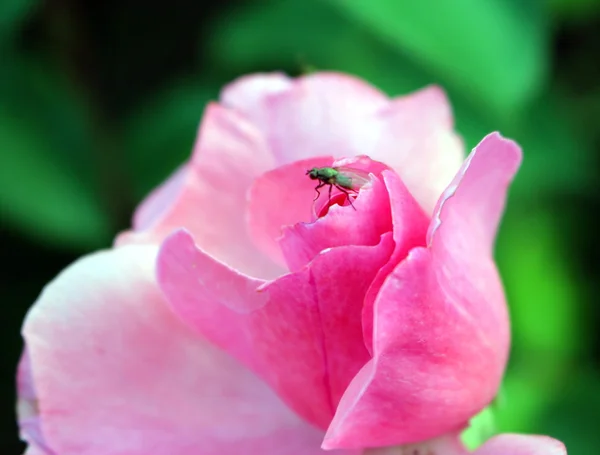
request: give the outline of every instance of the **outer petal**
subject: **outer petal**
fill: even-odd
[[[117,244],[138,243],[158,243],[173,230],[183,227],[193,233],[197,242],[212,255],[233,267],[253,275],[263,277],[274,277],[280,275],[284,270],[258,251],[247,232],[245,216],[247,200],[246,193],[255,178],[273,167],[274,162],[260,132],[241,115],[217,105],[210,105],[205,113],[191,161],[174,174],[167,182],[152,193],[139,207],[134,218],[134,230],[119,237]]]
[[[467,451],[460,440],[458,432],[452,432],[433,439],[422,441],[412,444],[397,446],[368,449],[364,452],[364,455],[467,455]]]
[[[316,454],[321,435],[290,412],[261,381],[235,361],[190,331],[170,312],[154,282],[153,271],[156,248],[147,246],[126,246],[110,252],[103,252],[84,258],[70,267],[46,288],[26,319],[24,331],[37,392],[43,432],[49,446],[59,455],[122,455],[257,454]]]
[[[275,75],[267,76],[263,75],[243,79],[224,91],[223,98],[224,102],[237,108],[264,131],[267,131],[269,143],[275,154],[279,164],[285,164],[296,160],[319,156],[333,155],[337,157],[367,154],[379,134],[377,126],[374,121],[375,112],[389,103],[389,99],[381,92],[357,78],[342,74],[322,72],[309,75],[299,78],[285,88],[285,83]],[[258,97],[256,87],[261,87]],[[239,94],[240,100],[236,100],[235,94]]]
[[[477,455],[567,455],[566,449],[561,442],[546,436],[536,436],[513,434],[501,434],[490,439],[472,454]],[[366,450],[363,455],[465,455],[469,453],[459,439],[458,435],[454,433],[430,440],[410,445],[387,447]]]
[[[416,248],[394,271],[383,285],[375,303],[373,358],[353,380],[341,401],[324,443],[324,448],[383,446],[405,444],[430,438],[465,426],[469,418],[491,401],[501,380],[508,352],[509,339],[508,320],[502,287],[492,257],[493,238],[504,204],[507,188],[520,162],[521,154],[517,144],[493,134],[485,138],[473,152],[438,204],[429,234],[429,248]]]
[[[23,441],[27,442],[28,446],[25,455],[56,455],[56,453],[48,447],[42,431],[38,408],[37,395],[33,381],[30,359],[26,349],[23,353],[18,366],[17,379],[18,396],[17,411],[20,430],[20,436]]]
[[[194,246],[193,239],[185,232],[178,232],[169,237],[163,245],[159,258],[158,272],[160,285],[176,313],[192,327],[255,371],[279,394],[286,403],[307,420],[323,428],[328,426],[341,395],[352,378],[369,358],[363,343],[360,313],[365,293],[377,271],[388,260],[393,244],[390,233],[383,237],[378,246],[352,246],[330,249],[322,252],[307,266],[298,272],[286,275],[263,285],[257,290],[257,281],[241,275],[219,263]]]
[[[473,453],[477,455],[567,455],[566,449],[563,443],[550,437],[545,436],[513,434],[503,434],[494,437],[487,441]]]
[[[226,106],[245,114],[254,124],[261,128],[267,127],[268,116],[267,101],[269,96],[292,90],[295,80],[281,73],[274,73],[266,73],[243,76],[234,81],[228,85],[222,90],[220,98],[221,103]]]
[[[460,167],[464,159],[464,147],[461,140],[454,131],[450,106],[443,90],[434,85],[406,96],[397,98],[378,113],[378,119],[381,124],[381,133],[370,154],[371,158],[384,162],[398,172],[403,181],[428,214],[431,214],[440,194],[450,182]]]

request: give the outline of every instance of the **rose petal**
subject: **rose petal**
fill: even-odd
[[[357,78],[342,74],[323,72],[309,75],[296,79],[290,88],[267,95],[261,105],[242,105],[242,112],[268,133],[268,141],[280,165],[306,158],[331,155],[338,157],[368,154],[379,133],[374,121],[375,112],[389,103],[389,99],[381,92]],[[232,97],[228,96],[228,102],[233,103]]]
[[[259,75],[242,78],[226,88],[222,96],[223,103],[238,109],[262,130],[268,132],[269,143],[275,152],[279,164],[320,155],[349,156],[366,154],[393,167],[428,214],[432,212],[439,195],[457,172],[464,158],[464,147],[461,139],[454,133],[451,109],[443,89],[434,86],[391,100],[371,86],[356,78],[341,74],[322,72],[291,80],[280,74]]]
[[[283,267],[288,267],[282,253],[278,240],[282,235],[284,227],[298,223],[311,221],[313,217],[313,201],[315,197],[315,188],[317,184],[306,175],[306,171],[314,167],[332,166],[333,158],[329,157],[321,157],[298,161],[277,168],[267,172],[255,180],[249,192],[249,199],[247,216],[249,233],[257,246],[267,255]]]
[[[171,204],[176,200],[189,184],[190,174],[191,170],[189,165],[182,165],[160,186],[149,194],[147,198],[138,206],[134,214],[132,226],[134,231],[143,231],[149,229],[153,229],[154,225],[160,223],[161,219],[170,208]],[[160,225],[155,227],[160,229]],[[150,235],[155,234],[151,231]]]
[[[452,432],[433,439],[422,441],[412,444],[398,446],[374,448],[365,450],[363,455],[467,455],[467,451],[460,440],[458,432]]]
[[[476,455],[567,455],[566,448],[562,442],[546,436],[511,434],[502,434],[492,438],[486,442],[473,453]]]
[[[504,370],[509,344],[508,320],[502,287],[492,256],[493,240],[506,195],[507,188],[519,165],[521,156],[519,146],[495,133],[486,137],[471,154],[437,206],[429,233],[429,248],[415,248],[384,282],[375,304],[373,358],[353,380],[341,401],[324,443],[324,448],[390,446],[423,440],[463,427],[469,419],[491,401],[496,392]]]
[[[317,454],[322,435],[295,416],[274,396],[270,389],[236,361],[191,332],[170,312],[154,282],[153,271],[156,248],[148,246],[127,246],[108,252],[101,252],[85,258],[71,266],[46,288],[26,319],[24,333],[33,368],[33,377],[38,393],[40,418],[47,443],[60,455],[187,455],[191,453],[216,454],[230,453],[243,454]]]
[[[263,285],[258,292],[251,290],[257,283],[217,262],[195,247],[191,236],[182,230],[174,234],[165,241],[159,254],[158,273],[160,286],[176,313],[192,327],[245,364],[265,380],[282,398],[293,409],[307,420],[323,428],[328,426],[338,401],[353,376],[369,358],[362,340],[360,312],[365,292],[379,269],[387,260],[393,247],[391,234],[386,234],[378,246],[350,246],[331,249],[321,252],[306,268]]]
[[[473,455],[567,455],[566,449],[561,442],[546,436],[535,436],[515,434],[501,434],[490,439],[474,452]],[[398,455],[413,454],[418,455],[422,454],[441,455],[468,455],[469,452],[460,441],[456,432],[441,437],[409,445],[369,449],[365,451],[363,455]]]
[[[404,183],[428,214],[432,212],[439,196],[455,175],[464,160],[464,148],[461,138],[453,131],[452,112],[444,91],[434,85],[406,96],[397,98],[378,113],[378,120],[382,124],[377,143],[370,152],[370,158],[384,162],[395,170],[401,177]]]
[[[391,213],[393,221],[393,236],[395,244],[394,251],[388,263],[384,265],[378,273],[367,293],[362,313],[363,329],[363,336],[366,347],[372,354],[373,332],[374,304],[382,285],[392,271],[408,254],[410,250],[418,246],[425,246],[426,236],[429,220],[422,209],[395,172],[389,171],[384,171],[382,177],[385,183],[391,203]]]
[[[255,178],[274,166],[273,159],[259,131],[239,114],[214,104],[207,108],[199,133],[194,153],[189,164],[178,171],[163,185],[153,192],[139,207],[134,218],[134,230],[120,236],[117,242],[120,245],[130,243],[158,243],[173,230],[183,227],[193,233],[198,244],[213,256],[235,268],[258,277],[276,277],[285,271],[259,252],[247,233],[245,216],[247,200],[247,191]]]
[[[47,445],[42,431],[38,408],[37,394],[33,380],[31,368],[31,364],[28,352],[24,350],[18,366],[17,377],[18,400],[17,405],[17,412],[20,430],[20,438],[29,445],[25,455],[57,455]]]
[[[353,203],[354,209],[350,206],[332,205],[325,216],[312,223],[298,223],[285,229],[279,243],[290,270],[297,271],[306,265],[320,252],[326,249],[348,245],[375,245],[379,243],[382,235],[392,230],[389,198],[384,183],[374,176],[368,188],[361,189],[357,198]]]
[[[283,74],[275,72],[276,73],[266,73],[243,76],[229,84],[222,90],[220,100],[223,105],[233,108],[244,114],[259,128],[264,129],[267,125],[267,109],[266,104],[269,96],[288,91],[294,86],[294,80]]]

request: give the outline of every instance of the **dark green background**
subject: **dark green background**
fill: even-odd
[[[598,157],[600,150],[600,4],[597,0],[290,0],[217,2],[172,0],[155,4],[134,1],[0,0],[0,188],[2,272],[0,289],[2,306],[0,408],[0,454],[20,454],[14,418],[14,370],[21,347],[19,332],[21,319],[46,283],[78,256],[109,245],[115,233],[127,227],[134,205],[188,156],[205,103],[215,98],[220,87],[241,74],[282,69],[293,75],[316,69],[337,70],[357,74],[395,96],[435,83],[446,87],[456,114],[457,127],[470,148],[493,129],[519,141],[524,148],[525,162],[514,184],[496,250],[510,302],[514,336],[511,363],[494,413],[495,427],[488,415],[482,416],[469,436],[470,444],[491,430],[546,433],[566,441],[570,455],[600,454],[600,367],[599,246],[597,213],[599,209]]]

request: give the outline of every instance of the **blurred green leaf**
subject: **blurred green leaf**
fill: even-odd
[[[518,200],[512,197],[500,231],[496,251],[497,259],[506,290],[510,311],[513,337],[511,360],[503,386],[502,400],[496,414],[500,431],[533,432],[538,429],[537,424],[550,405],[559,399],[564,388],[570,381],[573,367],[586,345],[587,338],[583,324],[581,286],[565,253],[560,220],[552,209],[544,209],[537,204],[537,211],[528,205],[516,207]]]
[[[460,89],[464,96],[475,102],[482,102],[505,117],[512,115],[525,105],[536,95],[546,79],[548,67],[547,49],[550,38],[541,9],[530,1],[512,2],[501,0],[467,0],[441,1],[435,0],[411,1],[381,0],[374,2],[366,2],[358,0],[329,0],[392,46],[407,53],[430,69],[443,80]]]
[[[25,18],[33,11],[34,7],[38,4],[38,0],[2,0],[0,3],[0,48],[4,48],[8,43],[11,36],[20,25]]]
[[[600,0],[546,0],[552,12],[557,16],[562,18],[577,19],[589,19],[591,14],[596,14],[600,12]]]
[[[524,156],[522,165],[511,188],[517,203],[531,202],[550,194],[563,194],[569,192],[582,192],[590,189],[594,180],[593,150],[588,137],[573,124],[573,120],[556,94],[551,92],[546,92],[524,111],[527,121],[517,122],[509,120],[495,122],[457,96],[451,96],[456,119],[456,128],[464,138],[468,151],[476,146],[484,136],[493,131],[500,131],[504,136],[517,141],[522,148]]]
[[[94,141],[88,113],[83,102],[65,78],[43,61],[20,58],[14,55],[10,57],[13,65],[0,75],[0,151],[2,155],[2,165],[0,169],[0,200],[7,222],[38,239],[77,248],[92,248],[107,244],[110,240],[110,221],[100,199],[97,177],[97,163],[91,154],[94,149]]]
[[[258,66],[285,64],[289,68],[299,63],[308,64],[321,70],[331,69],[351,73],[363,78],[394,96],[405,94],[440,80],[408,60],[391,41],[376,40],[365,28],[358,28],[338,9],[328,2],[309,2],[298,0],[288,0],[284,2],[265,1],[258,3],[251,3],[230,13],[219,22],[210,41],[212,59],[221,66],[240,74]],[[520,117],[509,116],[499,119],[491,113],[486,105],[451,87],[448,91],[456,115],[457,129],[465,137],[467,148],[472,148],[488,133],[497,130],[519,142],[524,150],[525,160],[514,186],[514,191],[525,198],[537,198],[541,194],[568,191],[586,186],[593,178],[590,162],[590,147],[572,127],[568,114],[560,103],[546,93],[529,106],[520,106],[525,121],[519,121]],[[512,63],[500,73],[509,77],[509,82],[520,73],[512,73]],[[363,3],[380,9],[387,2]],[[490,85],[494,97],[503,93]],[[398,2],[399,7],[414,4]],[[515,2],[506,5],[511,12]],[[493,58],[498,58],[497,53],[492,52]],[[495,79],[483,81],[488,84]]]
[[[95,245],[108,237],[108,227],[104,212],[99,207],[84,178],[73,173],[57,159],[57,153],[44,137],[31,130],[28,124],[2,108],[0,112],[0,150],[2,150],[2,166],[0,166],[0,204],[4,215],[8,220],[27,232],[46,241],[60,242],[72,245]]]
[[[513,330],[513,343],[516,349],[525,355],[548,356],[547,361],[561,363],[557,368],[562,367],[566,359],[571,358],[581,350],[585,342],[583,335],[581,307],[582,296],[579,290],[582,284],[578,280],[567,257],[562,249],[564,246],[559,221],[552,212],[539,210],[533,211],[524,208],[508,212],[499,235],[497,250],[497,256],[501,272],[506,288],[510,307]]]
[[[255,3],[251,3],[230,12],[215,24],[215,28],[209,41],[211,57],[218,65],[236,73],[243,73],[257,66],[273,66],[281,69],[282,63],[288,69],[298,69],[308,66],[314,69],[342,71],[354,74],[369,81],[388,93],[405,93],[420,88],[426,83],[434,82],[433,78],[398,55],[390,48],[383,45],[366,31],[357,27],[328,2],[307,2],[303,0],[278,1],[268,0]]]
[[[152,189],[166,178],[173,170],[188,159],[192,151],[195,138],[206,104],[212,99],[217,99],[219,89],[218,85],[202,84],[198,82],[179,81],[136,110],[132,112],[124,128],[124,139],[127,156],[132,173],[135,197],[138,201]]]
[[[569,455],[597,455],[599,451],[598,426],[600,419],[600,376],[597,370],[591,370],[587,366],[570,372],[570,380],[561,391],[560,398],[536,424],[536,431],[547,433],[560,440],[566,445]]]

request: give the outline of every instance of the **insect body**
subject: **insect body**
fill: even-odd
[[[315,180],[319,180],[319,184],[315,188],[317,195],[314,201],[318,199],[320,195],[319,189],[329,184],[329,200],[331,200],[331,195],[333,187],[335,187],[346,195],[352,207],[356,210],[351,200],[349,191],[356,192],[369,181],[368,174],[361,170],[341,167],[326,167],[318,168],[316,167],[306,171],[306,175],[309,175],[310,179]]]

